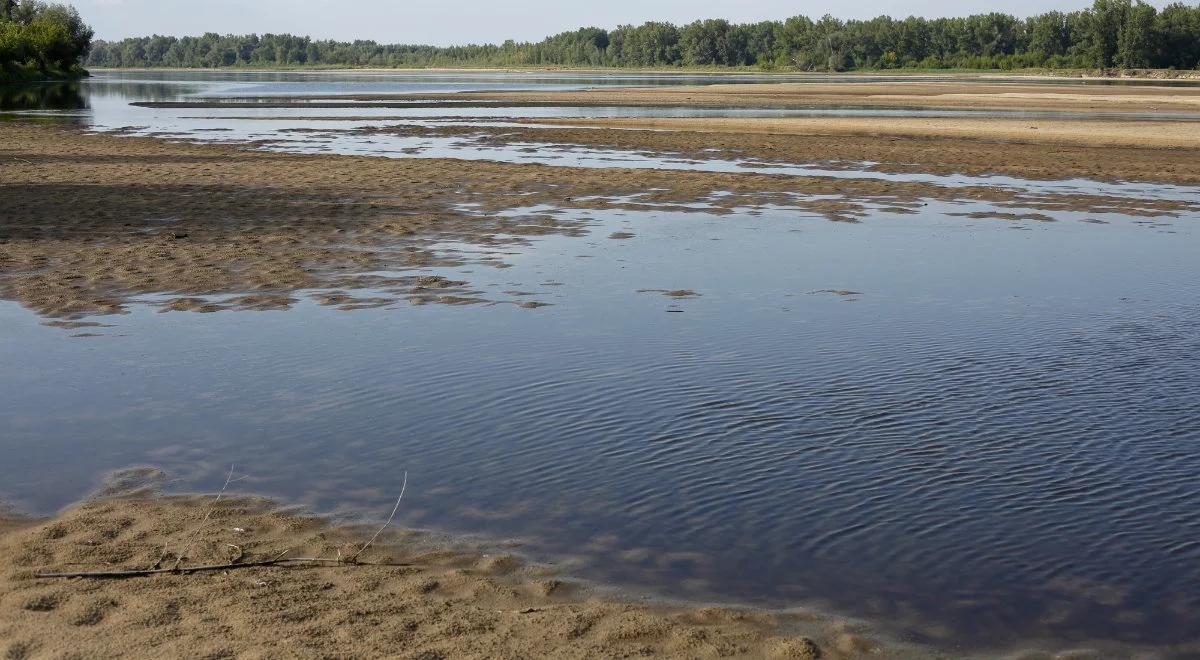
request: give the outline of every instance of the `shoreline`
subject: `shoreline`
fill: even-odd
[[[297,512],[262,498],[222,492],[217,495],[161,495],[153,483],[163,475],[152,468],[137,468],[112,475],[102,492],[47,518],[0,517],[0,547],[10,559],[0,565],[0,639],[7,640],[7,657],[52,657],[79,647],[107,655],[134,646],[161,655],[208,653],[234,655],[284,651],[295,657],[395,654],[415,658],[444,657],[513,658],[535,656],[606,657],[650,655],[669,658],[732,657],[792,659],[886,657],[903,659],[959,657],[890,639],[862,623],[801,608],[781,610],[664,600],[574,578],[551,566],[529,563],[512,544],[476,541],[417,530],[389,528],[364,552],[363,544],[379,526],[338,524],[330,518]],[[117,579],[39,577],[39,572],[82,572],[176,566],[229,565],[221,570],[191,573],[185,570]],[[297,561],[285,565],[235,567],[277,557],[289,549],[291,556],[324,558],[321,562]]]
[[[346,523],[262,497],[225,491],[205,494],[166,494],[160,489],[166,475],[151,467],[136,467],[110,474],[98,492],[47,517],[0,516],[0,627],[0,649],[17,658],[57,657],[83,648],[102,655],[122,655],[132,646],[156,655],[258,656],[283,651],[293,657],[507,658],[560,657],[767,658],[773,660],[861,660],[883,657],[893,660],[1088,660],[1160,652],[1184,656],[1197,650],[1191,646],[1139,647],[1099,640],[1069,642],[1033,639],[1005,648],[944,648],[901,639],[866,621],[798,604],[783,608],[662,597],[653,586],[594,582],[571,574],[571,569],[529,560],[515,541],[369,523]],[[44,574],[135,571],[170,569],[154,574],[102,579]],[[220,568],[195,572],[193,566]]]

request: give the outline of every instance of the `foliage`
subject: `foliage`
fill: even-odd
[[[38,0],[25,0],[18,3],[14,0],[0,0],[0,80],[23,80],[50,77],[67,77],[83,74],[79,64],[90,48],[93,33],[74,8],[57,4],[46,4]]]
[[[681,27],[662,22],[620,26],[610,31],[592,27],[555,35],[538,42],[450,46],[387,45],[369,41],[338,42],[284,34],[219,35],[211,32],[198,37],[155,36],[96,43],[86,63],[106,67],[343,66],[409,67],[460,66],[719,67],[755,66],[764,69],[827,70],[912,68],[923,69],[1107,68],[1112,67],[1194,69],[1200,67],[1200,7],[1177,3],[1159,10],[1138,0],[1096,0],[1090,9],[1066,13],[1054,11],[1024,19],[1001,13],[935,19],[878,17],[873,19],[844,21],[828,15],[816,20],[804,16],[749,24],[734,24],[718,19],[697,21]]]

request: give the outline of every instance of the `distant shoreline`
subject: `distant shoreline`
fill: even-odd
[[[753,67],[735,68],[682,67],[666,68],[535,66],[521,67],[363,67],[301,65],[260,67],[238,66],[208,68],[204,67],[91,67],[91,71],[112,72],[223,72],[324,74],[453,73],[585,73],[619,75],[634,74],[688,74],[722,76],[802,77],[822,78],[891,76],[895,77],[1002,78],[1014,77],[1038,79],[1093,79],[1139,81],[1200,80],[1200,71],[1188,70],[1142,69],[1136,70],[1042,69],[1038,68],[1010,70],[992,69],[861,69],[843,72],[817,72],[793,70],[765,70]]]

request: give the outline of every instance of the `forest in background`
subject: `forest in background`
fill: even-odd
[[[73,7],[57,4],[48,4],[35,0],[0,0],[0,82],[79,77],[86,74],[79,64],[90,48],[93,32]]]
[[[1001,13],[935,19],[878,17],[870,20],[842,20],[828,15],[816,20],[801,15],[780,21],[736,24],[720,19],[699,20],[680,27],[660,21],[611,29],[585,28],[558,34],[539,41],[442,47],[419,45],[384,44],[363,40],[344,42],[284,34],[221,35],[210,33],[195,37],[149,36],[113,42],[97,41],[86,59],[87,66],[208,68],[238,66],[453,67],[563,66],[568,67],[751,67],[767,70],[840,71],[871,69],[1149,69],[1200,69],[1200,6],[1175,3],[1160,10],[1139,0],[1096,0],[1091,8],[1072,12],[1049,12],[1024,19]]]

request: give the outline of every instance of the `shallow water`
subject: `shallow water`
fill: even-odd
[[[525,291],[551,308],[400,306],[347,313],[305,303],[290,311],[204,315],[136,311],[84,340],[50,328],[9,302],[0,307],[4,327],[3,492],[25,508],[47,512],[85,494],[104,470],[143,462],[166,467],[177,489],[214,488],[231,462],[249,476],[244,487],[333,512],[384,510],[403,470],[411,473],[404,523],[522,538],[533,555],[567,562],[585,576],[659,586],[670,595],[770,604],[811,603],[888,622],[900,632],[945,643],[1004,644],[1020,639],[1162,641],[1186,639],[1199,628],[1200,475],[1200,287],[1195,276],[1196,217],[1176,219],[1168,230],[1137,223],[1012,223],[947,217],[948,205],[913,216],[876,215],[860,225],[833,223],[780,210],[722,216],[652,211],[573,215],[594,218],[589,237],[541,237],[530,248],[505,248],[507,269],[472,266],[436,272],[467,278],[486,292]],[[700,296],[674,299],[646,289],[692,289]],[[605,238],[616,230],[636,235],[623,241]]]
[[[911,214],[889,213],[883,200],[857,224],[835,223],[795,209],[769,207],[717,212],[514,209],[513,215],[555,214],[587,225],[587,236],[550,235],[501,249],[444,244],[475,259],[429,272],[467,281],[491,298],[548,302],[550,307],[407,305],[343,312],[307,299],[289,311],[162,315],[146,305],[81,332],[50,328],[14,303],[0,303],[0,453],[0,496],[28,511],[49,512],[92,491],[105,471],[136,464],[163,466],[174,490],[216,489],[233,462],[246,489],[337,514],[380,517],[389,511],[404,470],[411,474],[401,520],[408,525],[521,539],[532,556],[561,563],[576,574],[686,598],[787,606],[799,603],[872,619],[901,634],[955,648],[1001,647],[1033,640],[1063,648],[1099,639],[1148,645],[1195,640],[1200,629],[1200,244],[1200,210],[1148,218],[1056,210],[1055,222],[980,220],[953,215],[993,209],[978,201],[929,202]],[[987,176],[986,183],[1045,193],[1081,192],[1196,200],[1195,188],[1094,182],[1032,182]],[[697,296],[667,297],[669,290],[692,290]]]

